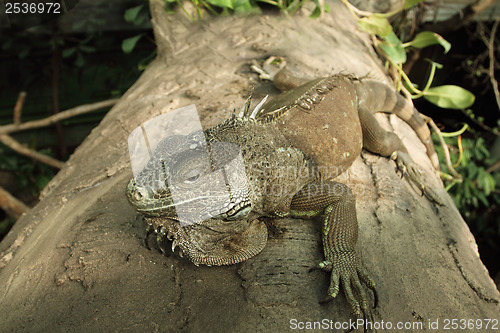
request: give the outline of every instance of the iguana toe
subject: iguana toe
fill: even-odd
[[[442,201],[441,201],[436,192],[435,192],[429,187],[425,186],[422,180],[422,172],[407,153],[399,151],[395,151],[391,156],[391,159],[395,161],[398,169],[403,175],[407,175],[413,184],[415,184],[426,197],[433,202],[439,205],[443,205]]]
[[[330,285],[328,289],[328,296],[320,302],[325,303],[333,299],[339,294],[341,285],[347,300],[355,316],[359,317],[363,316],[366,321],[368,319],[366,315],[369,311],[369,298],[365,288],[367,288],[373,291],[375,300],[375,307],[377,300],[374,281],[359,267],[359,261],[356,251],[337,252],[333,251],[331,253],[333,265],[328,261],[322,262],[325,270],[331,269]]]
[[[259,74],[259,77],[263,80],[274,80],[275,75],[280,71],[286,66],[286,62],[283,57],[276,56],[272,56],[266,59],[263,64],[261,68],[256,61],[252,61],[251,69]]]
[[[364,271],[361,267],[358,267],[358,269],[357,273],[359,277],[363,284],[365,284],[372,292],[374,296],[374,303],[373,308],[376,308],[378,304],[378,295],[375,287],[375,283],[373,281]]]

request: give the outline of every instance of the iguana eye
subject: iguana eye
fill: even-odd
[[[196,181],[199,177],[199,175],[197,175],[192,177],[191,177],[185,180],[187,181],[184,182],[192,182]]]
[[[194,170],[190,170],[186,175],[186,179],[185,177],[184,183],[192,183],[199,179],[199,178],[201,174],[199,170],[197,169],[192,169]]]

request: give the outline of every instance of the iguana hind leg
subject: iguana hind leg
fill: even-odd
[[[431,134],[427,125],[419,113],[412,104],[407,101],[403,96],[396,92],[389,86],[377,80],[365,79],[357,81],[353,81],[358,98],[358,108],[367,110],[373,113],[381,112],[394,114],[410,125],[426,148],[427,155],[435,169],[439,171],[439,161],[431,138]]]
[[[411,158],[407,150],[398,136],[394,133],[386,131],[380,126],[373,113],[364,108],[360,108],[358,111],[363,134],[363,148],[379,155],[392,158],[396,163],[399,170],[404,174],[406,173],[411,181],[431,200],[436,203],[442,204],[440,199],[434,191],[423,184],[421,171]]]
[[[344,293],[355,315],[365,314],[365,320],[369,309],[368,297],[363,285],[365,285],[375,293],[375,286],[373,282],[359,265],[359,259],[355,249],[358,233],[358,227],[355,203],[355,198],[348,186],[332,181],[318,181],[307,184],[293,197],[290,208],[291,215],[295,217],[310,217],[323,215],[323,225],[322,236],[325,260],[318,266],[324,270],[331,272],[330,284],[327,297],[322,302],[329,301],[337,296],[342,285]]]

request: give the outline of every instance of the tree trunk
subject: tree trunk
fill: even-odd
[[[145,225],[125,197],[125,185],[132,176],[128,155],[127,137],[134,128],[150,118],[177,108],[196,103],[204,126],[209,127],[228,117],[234,108],[240,108],[252,87],[256,87],[254,94],[277,93],[269,83],[261,83],[249,69],[250,60],[276,55],[284,56],[294,73],[309,78],[343,72],[387,81],[387,77],[366,36],[360,33],[348,11],[337,2],[331,4],[331,13],[320,18],[272,16],[223,17],[192,24],[180,16],[167,15],[160,0],[150,0],[159,56],[77,150],[44,191],[42,201],[19,220],[0,246],[0,331],[144,331],[286,331],[299,322],[344,322],[353,318],[343,294],[324,306],[317,302],[326,295],[329,277],[325,272],[307,270],[322,260],[319,222],[276,218],[265,249],[255,257],[237,265],[220,267],[197,266],[175,255],[167,257],[144,246]],[[356,194],[360,228],[358,246],[363,264],[377,285],[380,305],[373,311],[375,321],[392,324],[395,332],[396,323],[422,324],[422,331],[442,331],[448,319],[499,319],[499,293],[479,258],[474,238],[435,174],[415,133],[399,119],[380,115],[379,121],[400,135],[425,175],[425,182],[437,190],[445,205],[437,208],[396,174],[394,161],[364,152],[341,181],[351,186]],[[439,319],[439,330],[431,330],[428,324]]]

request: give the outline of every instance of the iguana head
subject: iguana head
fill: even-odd
[[[186,136],[172,136],[163,140],[158,144],[152,157],[140,173],[135,176],[129,183],[127,189],[127,196],[132,205],[141,213],[147,217],[159,217],[174,218],[186,225],[194,224],[209,218],[216,217],[224,219],[234,219],[246,216],[251,209],[251,205],[243,158],[238,145],[226,142],[218,142],[206,143],[202,132]]]
[[[126,193],[131,204],[142,214],[153,227],[155,232],[163,234],[173,241],[173,248],[178,245],[186,256],[196,264],[218,265],[235,263],[247,259],[261,251],[267,239],[267,230],[261,221],[246,219],[251,210],[251,203],[243,159],[238,145],[225,142],[205,142],[203,132],[186,136],[172,136],[160,141],[152,157],[140,173],[129,182]]]

